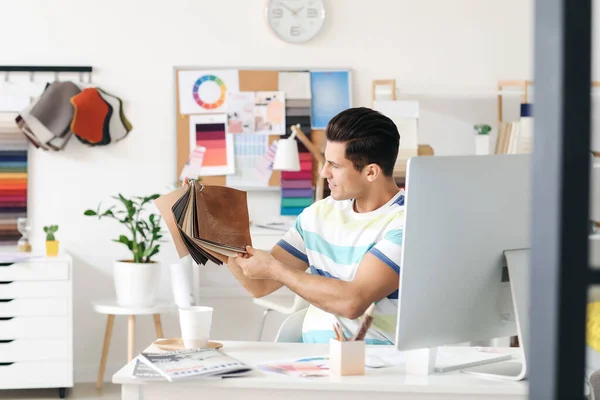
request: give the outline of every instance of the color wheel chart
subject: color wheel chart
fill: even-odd
[[[221,79],[214,75],[202,75],[195,83],[193,87],[193,97],[197,104],[201,107],[209,110],[218,108],[224,104],[226,98],[227,88],[225,84]],[[216,100],[213,99],[218,96]]]

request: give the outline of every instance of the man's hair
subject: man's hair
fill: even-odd
[[[392,176],[394,165],[397,159],[400,137],[397,127],[390,118],[372,109],[363,107],[346,109],[331,119],[326,128],[326,137],[328,141],[346,143],[345,157],[351,161],[356,170],[361,171],[367,165],[373,163],[380,165],[384,175],[388,177]]]

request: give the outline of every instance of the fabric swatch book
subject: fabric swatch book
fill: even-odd
[[[206,348],[193,348],[161,353],[150,353],[144,352],[137,356],[136,360],[150,368],[156,373],[170,382],[184,378],[195,377],[218,377],[222,378],[240,376],[250,373],[253,369],[237,360],[216,349]],[[152,374],[151,372],[137,366],[137,371],[134,370],[134,376],[149,379],[157,379],[156,374]]]
[[[192,180],[189,185],[180,188],[160,197],[154,201],[168,228],[173,239],[180,258],[190,254],[196,263],[204,265],[209,260],[219,265],[226,263],[229,256],[235,256],[239,253],[246,253],[246,246],[251,246],[250,225],[246,192],[228,187],[204,185]]]

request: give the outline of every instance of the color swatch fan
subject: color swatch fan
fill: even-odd
[[[159,198],[154,201],[167,225],[175,243],[179,256],[183,257],[190,254],[196,263],[205,265],[208,259],[221,266],[229,257],[246,252],[246,246],[252,246],[251,242],[246,192],[227,187],[202,185],[193,180],[188,186],[180,188]]]

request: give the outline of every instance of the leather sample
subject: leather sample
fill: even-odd
[[[105,102],[112,106],[113,112],[109,122],[110,139],[115,142],[124,139],[132,129],[131,123],[127,120],[123,111],[123,104],[121,99],[110,94],[98,87],[98,92]]]
[[[71,124],[71,129],[78,139],[86,144],[97,145],[107,144],[111,142],[109,127],[110,121],[113,111],[112,106],[103,99],[96,88],[87,88],[71,98],[71,102],[75,108],[75,112]]]
[[[38,128],[37,124],[41,124],[39,131],[47,130],[49,137],[45,142],[49,141],[55,137],[63,137],[69,133],[70,124],[74,115],[74,108],[70,101],[70,99],[82,91],[72,82],[66,81],[64,82],[54,82],[48,85],[28,115],[23,115],[23,119],[40,138],[42,132],[38,133]]]
[[[206,186],[193,181],[187,187],[181,188],[158,198],[154,202],[166,223],[175,243],[180,259],[189,253],[196,263],[204,265],[209,260],[219,265],[226,263],[229,256],[235,256],[239,253],[246,253],[246,246],[252,246],[250,232],[246,192],[222,186]]]

